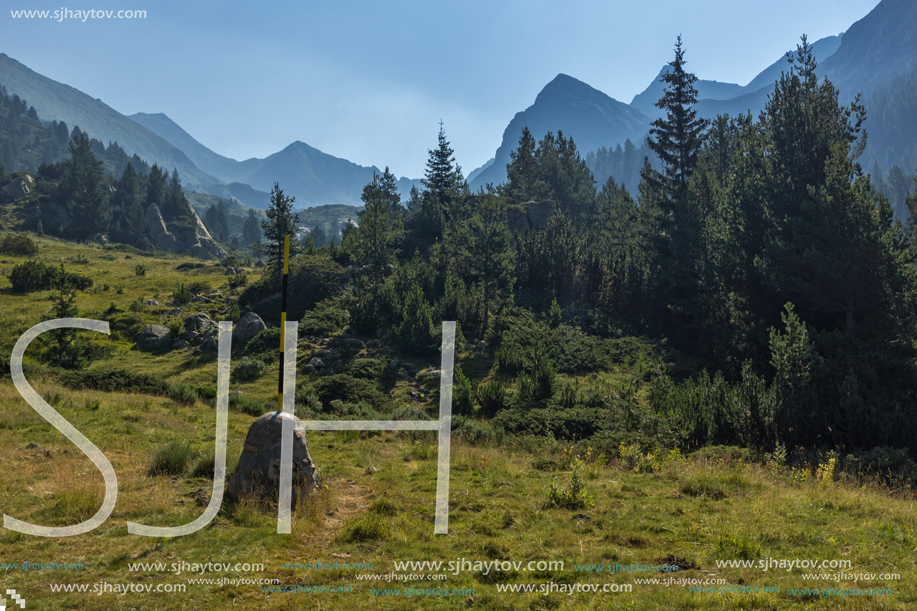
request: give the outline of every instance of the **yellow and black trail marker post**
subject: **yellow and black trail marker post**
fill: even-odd
[[[283,382],[285,342],[285,330],[287,314],[287,295],[289,263],[289,235],[285,235],[283,242],[282,292],[281,292],[280,357],[278,392],[278,412],[283,412]]]

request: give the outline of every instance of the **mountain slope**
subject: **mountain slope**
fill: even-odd
[[[505,130],[501,144],[497,150],[492,165],[480,172],[470,184],[473,191],[488,183],[499,184],[506,179],[506,165],[510,160],[510,152],[516,148],[523,128],[527,126],[536,140],[540,140],[548,131],[563,131],[565,136],[572,136],[578,150],[583,155],[602,146],[613,146],[628,139],[636,142],[647,133],[650,119],[642,112],[614,99],[578,80],[560,73],[538,94],[533,105],[521,112],[517,113]]]
[[[269,199],[268,193],[277,181],[286,194],[296,197],[297,205],[306,207],[320,205],[340,204],[361,206],[360,196],[364,185],[372,181],[373,173],[382,174],[378,167],[365,167],[325,153],[302,142],[297,141],[280,151],[263,159],[255,158],[239,161],[218,154],[197,141],[165,114],[138,113],[129,117],[151,130],[184,152],[197,165],[229,184],[225,185],[204,185],[202,191],[223,197],[233,196],[249,206],[265,208]],[[419,185],[419,180],[400,178],[396,184],[405,199],[412,185]]]
[[[5,54],[0,53],[0,83],[5,85],[10,94],[16,94],[25,99],[33,106],[44,121],[65,121],[70,129],[76,126],[91,136],[105,143],[116,142],[130,155],[136,154],[151,164],[156,163],[170,171],[176,167],[184,185],[190,189],[221,181],[198,168],[186,154],[160,136],[119,113],[99,100],[94,99],[72,87],[54,81],[35,72]]]
[[[661,80],[662,76],[671,70],[670,66],[666,65],[647,88],[631,101],[630,106],[642,112],[653,119],[662,116],[662,111],[654,105],[663,96],[664,84]],[[719,100],[732,98],[741,93],[742,87],[736,84],[699,79],[695,84],[698,94],[698,99],[715,99]]]
[[[128,118],[152,131],[185,153],[192,162],[205,172],[228,182],[232,181],[228,178],[234,175],[239,162],[233,159],[222,156],[198,142],[176,123],[163,113],[150,114],[146,113],[137,113],[128,117]]]
[[[720,114],[736,115],[751,112],[755,117],[764,107],[768,96],[773,90],[775,82],[779,79],[782,72],[788,71],[789,66],[785,55],[758,74],[745,86],[702,80],[698,80],[695,86],[698,91],[698,103],[696,109],[702,118],[713,118]],[[653,105],[662,97],[663,86],[659,79],[670,67],[665,66],[655,80],[631,102],[631,106],[654,118],[661,116],[661,111]],[[821,39],[812,44],[813,53],[819,63],[832,54],[841,46],[842,34]]]
[[[917,68],[917,4],[910,0],[882,0],[872,11],[848,29],[837,52],[823,62],[820,67],[841,93],[841,100],[850,100],[858,93],[868,96],[878,85],[887,83],[897,76],[907,74]]]

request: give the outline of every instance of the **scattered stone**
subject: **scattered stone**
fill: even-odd
[[[317,371],[316,367],[310,364],[303,367],[303,371],[307,373],[311,373]]]
[[[320,475],[309,454],[306,433],[299,420],[293,415],[281,412],[270,412],[259,417],[251,426],[247,434],[237,468],[228,486],[228,494],[237,497],[258,497],[270,499],[276,499],[279,493],[280,465],[283,422],[290,419],[294,425],[293,436],[292,500],[294,505],[304,500],[308,494],[317,489]]]
[[[372,474],[380,471],[379,469],[373,466],[369,466],[366,470],[367,474]]]
[[[478,341],[477,348],[481,350],[482,350],[486,348],[486,344],[483,340],[479,342]]]
[[[309,365],[315,367],[313,368],[319,369],[323,368],[326,366],[322,360],[318,357],[316,357],[318,356],[314,357],[309,361]]]
[[[591,519],[592,518],[588,515],[583,513],[579,513],[575,515],[574,515],[572,519],[576,519],[580,522]]]
[[[214,323],[212,321],[206,313],[200,312],[188,317],[184,322],[184,326],[186,330],[197,331],[207,328]]]
[[[679,571],[700,569],[696,564],[683,558],[679,558],[671,553],[658,561],[658,565],[678,566]]]
[[[265,265],[264,261],[260,260],[257,260],[254,265],[255,268],[261,268],[265,267]]]
[[[213,336],[208,337],[204,338],[199,348],[200,351],[205,352],[216,352],[218,349],[218,340]]]
[[[225,270],[224,275],[231,276],[236,275],[237,271],[233,267],[229,267]]]
[[[142,304],[149,307],[158,307],[161,305],[157,300],[153,299],[149,299]]]
[[[37,444],[33,442],[31,443],[29,443],[26,447],[26,449],[37,449],[41,447]]]
[[[167,312],[168,317],[169,316],[180,316],[184,313],[182,309],[177,307],[175,307]]]
[[[369,342],[368,345],[371,348],[376,348],[381,347],[382,343],[379,339],[374,339]]]
[[[137,336],[136,341],[138,348],[145,351],[151,351],[163,349],[172,346],[173,340],[170,332],[167,327],[158,324],[154,324],[144,328]]]
[[[179,308],[185,304],[182,303],[176,300],[174,300],[166,304],[166,306],[177,308]]]
[[[202,295],[197,295],[192,298],[192,303],[212,303],[212,300]]]
[[[233,332],[233,338],[243,342],[247,341],[255,336],[262,331],[266,329],[266,326],[262,319],[254,312],[249,312],[242,317],[236,325]]]
[[[343,342],[345,346],[352,350],[361,350],[365,348],[365,344],[362,340],[355,338],[344,338]]]
[[[172,345],[172,349],[180,349],[184,348],[187,344],[186,340],[181,339],[177,339]]]

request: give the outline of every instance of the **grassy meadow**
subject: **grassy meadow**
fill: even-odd
[[[41,538],[0,529],[0,587],[15,590],[27,601],[26,609],[447,609],[912,609],[917,602],[917,507],[912,489],[847,475],[831,463],[800,465],[734,448],[711,447],[686,455],[669,447],[647,452],[623,445],[612,453],[602,453],[583,442],[526,437],[452,439],[448,535],[433,535],[437,445],[434,433],[310,432],[309,451],[322,472],[322,489],[294,513],[292,535],[277,535],[276,507],[252,502],[224,502],[219,515],[200,532],[169,540],[128,535],[126,521],[161,526],[188,524],[203,512],[199,498],[210,493],[215,417],[212,399],[73,389],[59,373],[39,363],[34,345],[27,353],[27,376],[37,392],[104,452],[118,474],[118,504],[105,524],[88,534],[66,538]],[[105,349],[88,370],[118,369],[192,387],[216,386],[216,357],[180,349],[159,353],[139,352],[130,337],[144,325],[169,322],[168,307],[133,306],[151,298],[167,304],[177,285],[195,283],[221,295],[214,303],[187,304],[184,315],[206,310],[216,322],[242,289],[230,289],[223,266],[172,255],[153,256],[37,238],[41,260],[92,278],[94,287],[76,294],[80,317],[110,321],[111,337],[88,338]],[[105,496],[102,476],[89,460],[27,405],[6,374],[0,384],[0,509],[5,515],[42,525],[69,525],[93,516]],[[0,354],[7,359],[17,338],[51,308],[54,291],[14,294],[6,276],[24,258],[2,254],[0,288]],[[228,474],[232,473],[258,401],[268,410],[276,389],[277,363],[255,380],[230,383],[249,402],[229,412]],[[396,381],[388,393],[393,408],[411,406],[436,418],[439,380],[421,375]],[[395,562],[461,561],[522,563],[509,571],[396,569]],[[794,559],[850,562],[844,569],[718,567],[717,561],[769,562]],[[481,382],[495,375],[492,361],[479,351],[458,350],[456,358],[467,375]],[[620,368],[575,380],[583,390],[627,379],[630,372]],[[263,570],[171,571],[172,564],[263,564]],[[576,570],[613,565],[679,565],[677,573]],[[323,343],[300,337],[301,366]],[[22,564],[74,563],[82,568],[22,569]],[[412,574],[443,574],[447,578],[398,581]],[[150,592],[103,590],[107,586],[151,587]],[[589,592],[583,587],[595,585],[630,591]],[[165,563],[165,570],[136,569],[141,564]],[[308,384],[321,375],[299,373],[298,382]],[[62,591],[73,585],[88,585],[88,592]],[[692,591],[692,586],[717,586],[719,591]],[[636,583],[647,579],[671,580],[677,583]],[[549,569],[536,568],[540,561],[556,563]],[[861,596],[851,591],[889,590]],[[533,584],[535,592],[510,591]],[[249,267],[250,282],[261,272]],[[438,365],[414,358],[418,366]]]

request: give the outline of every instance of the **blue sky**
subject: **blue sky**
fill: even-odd
[[[268,3],[128,0],[57,0],[8,0],[0,16],[0,50],[36,71],[99,98],[123,114],[164,112],[201,142],[219,153],[239,159],[266,156],[297,140],[363,165],[390,166],[397,176],[420,177],[441,119],[466,175],[493,155],[512,116],[530,105],[541,88],[562,71],[628,104],[671,58],[676,35],[682,34],[689,68],[701,78],[744,84],[794,46],[804,32],[812,41],[844,31],[875,7],[877,0],[795,0],[687,2],[680,0],[582,2],[557,0],[437,1],[292,0]],[[146,19],[32,20],[12,19],[10,9],[146,9]]]

